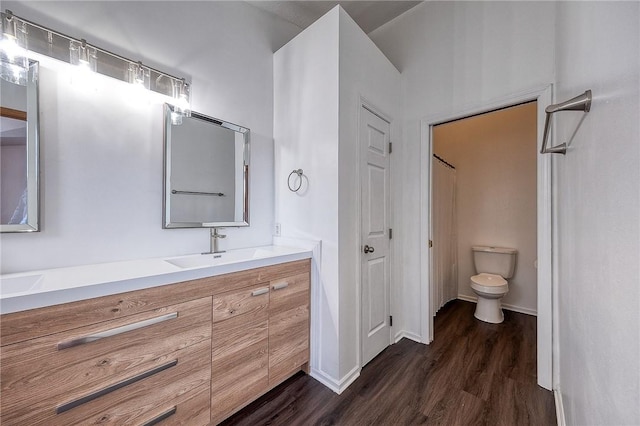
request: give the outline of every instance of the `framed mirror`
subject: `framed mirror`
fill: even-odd
[[[164,104],[164,167],[163,228],[236,227],[249,226],[248,186],[249,172],[249,129],[195,112],[189,117],[178,115],[170,104]]]
[[[26,86],[0,79],[0,159],[0,232],[30,232],[39,231],[39,146],[38,75],[39,66],[37,61],[30,61]]]

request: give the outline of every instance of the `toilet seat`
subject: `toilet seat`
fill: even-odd
[[[494,274],[485,273],[481,273],[471,277],[471,288],[479,292],[487,294],[504,294],[508,292],[508,283],[502,276]]]

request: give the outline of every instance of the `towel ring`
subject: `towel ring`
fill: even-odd
[[[299,191],[302,185],[302,180],[303,170],[301,169],[295,169],[289,174],[287,182],[288,187],[290,191],[295,192]],[[298,176],[299,180],[297,187],[293,188],[292,188],[290,180],[291,178],[295,173]]]

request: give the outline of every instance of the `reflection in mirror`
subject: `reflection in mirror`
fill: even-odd
[[[190,117],[184,116],[177,117],[171,105],[165,104],[164,194],[163,227],[168,228],[249,226],[248,199],[249,137],[249,129],[193,112]]]
[[[39,230],[39,178],[38,87],[38,62],[30,61],[27,86],[19,85],[0,78],[0,165],[0,232],[30,232]]]

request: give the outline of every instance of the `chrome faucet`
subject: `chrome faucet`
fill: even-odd
[[[226,235],[218,233],[219,229],[214,227],[215,228],[211,228],[210,241],[210,251],[202,254],[212,254],[223,253],[226,251],[224,250],[220,250],[219,247],[219,239],[227,238],[226,237]]]

